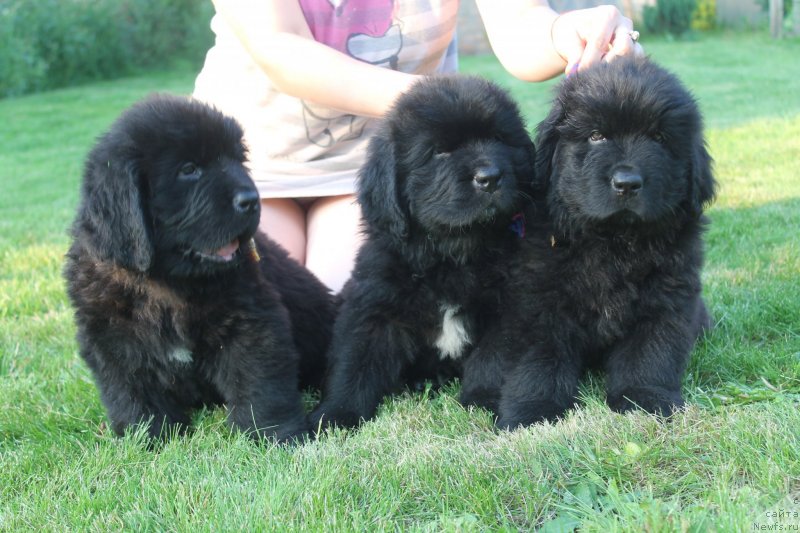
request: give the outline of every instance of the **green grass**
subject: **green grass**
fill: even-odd
[[[408,394],[386,400],[375,419],[358,431],[338,431],[295,449],[255,445],[228,430],[220,410],[198,413],[196,431],[149,452],[137,435],[118,440],[110,434],[91,376],[77,353],[71,315],[60,274],[84,156],[94,140],[123,108],[151,91],[190,92],[194,73],[181,70],[0,101],[0,451],[0,530],[294,530],[331,531],[406,529],[426,531],[530,530],[537,527],[550,531],[745,531],[757,524],[800,528],[798,514],[775,517],[769,513],[800,513],[800,117],[800,41],[773,42],[762,36],[719,34],[685,42],[643,41],[649,53],[680,76],[695,93],[706,115],[709,142],[721,188],[710,214],[705,290],[717,327],[696,349],[684,385],[690,407],[667,423],[640,413],[617,415],[605,408],[600,377],[591,378],[582,389],[584,404],[561,422],[513,432],[496,432],[486,411],[466,411],[456,402],[457,384],[438,394]],[[462,69],[486,75],[511,88],[532,127],[546,114],[552,83],[527,85],[509,79],[492,58],[463,58]]]

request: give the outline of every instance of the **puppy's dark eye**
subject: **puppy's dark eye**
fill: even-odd
[[[606,137],[601,133],[597,131],[593,131],[590,136],[589,138],[590,142],[597,143],[602,142],[606,140]]]
[[[202,169],[195,164],[190,162],[187,162],[182,165],[179,170],[178,177],[184,180],[191,180],[191,181],[199,179],[202,173]]]
[[[660,132],[655,132],[652,136],[653,140],[654,140],[659,143],[664,143],[665,141],[665,136]]]

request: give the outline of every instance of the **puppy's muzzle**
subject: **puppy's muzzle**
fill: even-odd
[[[477,168],[473,177],[473,183],[476,189],[489,193],[491,193],[497,190],[501,175],[500,169],[493,165],[488,165]]]
[[[643,180],[640,174],[628,171],[617,171],[612,175],[611,185],[615,193],[619,196],[632,196],[637,194],[641,189],[643,185]]]

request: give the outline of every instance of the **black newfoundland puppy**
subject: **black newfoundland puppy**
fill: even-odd
[[[485,406],[497,412],[499,427],[512,427],[558,418],[575,403],[579,379],[584,368],[598,366],[605,369],[608,405],[620,413],[637,406],[649,412],[667,415],[682,405],[681,382],[690,352],[699,333],[710,324],[701,295],[700,273],[703,259],[704,206],[713,199],[715,186],[704,141],[701,117],[694,99],[674,76],[645,58],[619,59],[563,80],[549,116],[538,126],[536,179],[542,180],[547,193],[536,196],[543,200],[528,211],[528,233],[510,269],[500,328],[491,331],[465,365],[461,402]]]
[[[323,387],[322,402],[312,416],[312,424],[350,426],[372,417],[383,396],[426,378],[446,379],[458,373],[461,358],[481,336],[483,324],[492,314],[494,267],[520,241],[512,226],[524,193],[519,184],[530,181],[535,159],[534,148],[514,102],[504,90],[482,79],[465,77],[432,77],[421,81],[398,100],[371,141],[367,161],[359,176],[359,197],[365,221],[366,240],[357,257],[352,277],[342,292],[343,302],[336,322],[329,356],[329,372]]]
[[[133,106],[120,117],[89,154],[85,168],[81,201],[72,230],[73,243],[67,255],[65,275],[76,318],[80,353],[92,370],[115,432],[121,435],[128,426],[145,425],[151,437],[165,437],[171,432],[187,428],[193,408],[225,403],[231,424],[255,437],[271,437],[281,441],[303,435],[308,428],[299,388],[319,382],[324,371],[324,355],[332,329],[334,310],[328,290],[273,242],[257,232],[260,210],[259,195],[244,165],[246,156],[238,123],[200,102],[178,97],[154,96]]]

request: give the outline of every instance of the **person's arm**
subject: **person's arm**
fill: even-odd
[[[633,53],[641,53],[641,47],[632,40],[630,34],[633,28],[631,20],[623,16],[615,6],[606,6],[572,11],[559,15],[551,9],[546,0],[476,0],[486,31],[495,54],[506,69],[517,78],[527,81],[540,81],[551,78],[562,72],[569,72],[577,66],[583,68],[601,60],[610,60],[617,56]]]
[[[293,96],[347,113],[366,116],[381,116],[401,93],[416,80],[417,76],[375,66],[359,61],[314,40],[298,2],[282,0],[212,0],[217,12],[232,29],[256,63],[260,66],[278,90]]]

